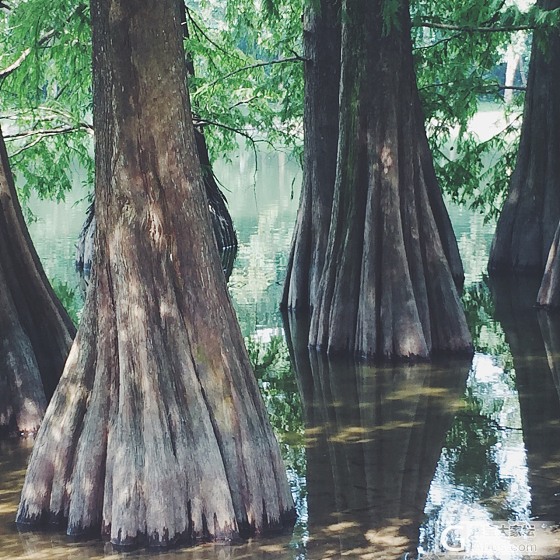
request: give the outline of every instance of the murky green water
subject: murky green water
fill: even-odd
[[[278,306],[299,196],[300,173],[296,164],[281,155],[261,156],[256,173],[252,154],[241,153],[230,164],[220,163],[215,171],[229,190],[228,198],[240,240],[239,256],[229,284],[272,420],[282,448],[299,515],[294,533],[233,547],[210,545],[163,554],[166,559],[308,559],[341,558],[387,559],[407,557],[493,559],[560,558],[560,534],[554,528],[560,520],[560,323],[533,309],[536,285],[528,281],[487,284],[483,282],[492,230],[480,217],[452,207],[451,213],[466,271],[465,303],[478,350],[472,361],[456,360],[427,365],[373,367],[328,361],[307,350],[301,324],[283,324]],[[118,555],[102,542],[73,543],[58,533],[17,533],[13,520],[31,442],[0,444],[0,558],[148,558],[147,552]],[[79,195],[73,194],[64,208],[42,202],[32,205],[38,219],[30,229],[49,277],[80,293],[73,267],[74,245],[87,203],[73,205]]]

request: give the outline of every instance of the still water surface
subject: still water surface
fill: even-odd
[[[229,285],[276,433],[280,441],[299,516],[294,533],[233,547],[208,545],[163,554],[170,559],[312,559],[335,558],[391,559],[407,557],[493,559],[560,558],[560,538],[554,528],[560,517],[560,323],[532,308],[538,285],[529,281],[487,284],[483,279],[493,227],[468,211],[451,207],[451,213],[466,271],[465,305],[478,350],[472,361],[456,360],[433,364],[374,367],[326,360],[305,348],[305,325],[284,322],[278,308],[299,195],[300,172],[297,165],[281,154],[261,155],[256,173],[252,154],[241,152],[230,163],[220,162],[216,167],[217,176],[227,186],[230,209],[240,238],[239,254]],[[147,558],[147,552],[118,555],[101,542],[73,543],[58,533],[18,533],[13,523],[31,442],[5,442],[0,445],[0,559]],[[32,206],[37,218],[30,230],[50,278],[79,294],[79,283],[73,268],[74,244],[86,210],[77,189],[62,206],[37,201]]]

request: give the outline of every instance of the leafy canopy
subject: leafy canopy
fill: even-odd
[[[503,77],[498,71],[511,45],[526,54],[530,45],[529,31],[536,26],[546,30],[558,25],[558,10],[545,11],[533,5],[522,11],[517,4],[499,0],[414,0],[411,7],[412,33],[418,81],[431,144],[441,185],[454,200],[481,210],[491,217],[498,213],[514,163],[522,91],[513,99],[517,102],[505,108],[503,97]],[[195,120],[205,130],[212,156],[224,156],[237,148],[240,136],[253,144],[263,142],[298,152],[301,148],[303,107],[302,16],[304,9],[318,9],[318,0],[188,0],[186,13],[187,49],[195,71],[189,83]],[[88,169],[87,186],[92,184],[91,72],[90,67],[91,45],[88,5],[80,0],[12,0],[0,19],[0,115],[24,199],[35,189],[40,196],[61,199],[70,187],[70,169],[78,165]],[[511,111],[501,131],[481,140],[468,125],[485,102]],[[383,10],[388,28],[403,0],[384,0]]]

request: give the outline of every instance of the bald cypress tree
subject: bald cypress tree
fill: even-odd
[[[428,358],[435,352],[470,352],[471,342],[457,290],[463,283],[463,272],[456,241],[435,175],[426,136],[413,65],[408,1],[343,0],[337,7],[335,2],[309,3],[309,21],[322,23],[310,29],[306,80],[306,136],[305,178],[291,262],[287,274],[284,304],[288,309],[311,311],[310,345],[332,352],[379,358]],[[340,52],[332,52],[325,64],[320,39],[339,32]],[[318,210],[311,209],[316,199]]]
[[[560,66],[558,62],[560,55],[560,30],[554,29],[535,31],[533,39],[519,150],[507,197],[496,227],[488,268],[491,273],[521,272],[543,274],[549,253],[560,218],[560,108]],[[545,11],[560,8],[560,0],[538,0],[537,5]]]
[[[48,410],[31,458],[16,519],[22,526],[50,522],[64,526],[71,536],[102,532],[115,546],[127,548],[146,543],[158,547],[260,534],[292,522],[293,504],[279,449],[271,429],[227,290],[212,232],[190,114],[178,4],[175,0],[92,0],[97,232],[93,272],[82,321],[61,381]]]

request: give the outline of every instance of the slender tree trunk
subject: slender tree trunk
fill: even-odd
[[[342,12],[341,69],[337,149],[333,191],[328,183],[318,183],[307,168],[307,181],[315,181],[314,188],[326,198],[332,191],[333,199],[326,252],[318,258],[321,247],[312,248],[312,259],[321,259],[317,288],[308,296],[312,311],[310,344],[332,353],[349,353],[364,357],[389,358],[427,358],[437,351],[470,352],[471,342],[457,290],[463,281],[463,271],[454,234],[436,179],[426,137],[413,66],[408,2],[400,2],[396,22],[388,23],[382,13],[383,1],[343,1]],[[299,243],[305,248],[311,230],[310,221],[301,210],[296,235],[294,255]],[[290,295],[296,270],[296,258],[288,277],[285,300],[291,308],[298,308],[298,299]],[[317,163],[326,166],[332,159]]]
[[[513,43],[510,43],[506,52],[506,61],[505,84],[506,88],[504,91],[504,102],[507,104],[512,104],[514,91],[511,87],[515,85],[515,78],[517,70],[521,62],[521,56],[519,52],[517,52],[516,47]]]
[[[82,321],[60,384],[48,410],[30,462],[17,518],[20,524],[60,522],[71,536],[102,530],[120,548],[146,543],[158,547],[210,539],[229,539],[279,529],[293,520],[293,504],[279,449],[271,429],[227,290],[210,224],[190,114],[178,4],[173,0],[92,0],[94,71],[94,122],[96,129],[96,197],[98,225],[93,273]]]
[[[62,372],[75,332],[74,325],[51,288],[32,244],[19,204],[3,138],[0,130],[0,434],[34,433],[39,427],[48,401],[51,397]]]
[[[488,268],[490,273],[516,272],[543,273],[556,229],[560,219],[560,114],[560,92],[560,30],[549,30],[546,35],[536,32],[533,40],[524,110],[520,145],[515,168],[510,184],[509,192],[498,222],[492,246]],[[548,10],[560,8],[560,0],[541,0],[537,4],[543,9]]]
[[[338,138],[338,125],[340,70],[341,12],[342,0],[321,0],[307,3],[304,15],[304,31],[303,35],[305,66],[304,154],[302,191],[284,288],[282,307],[298,311],[307,311],[315,305],[325,257],[331,216],[336,170],[336,157]]]

